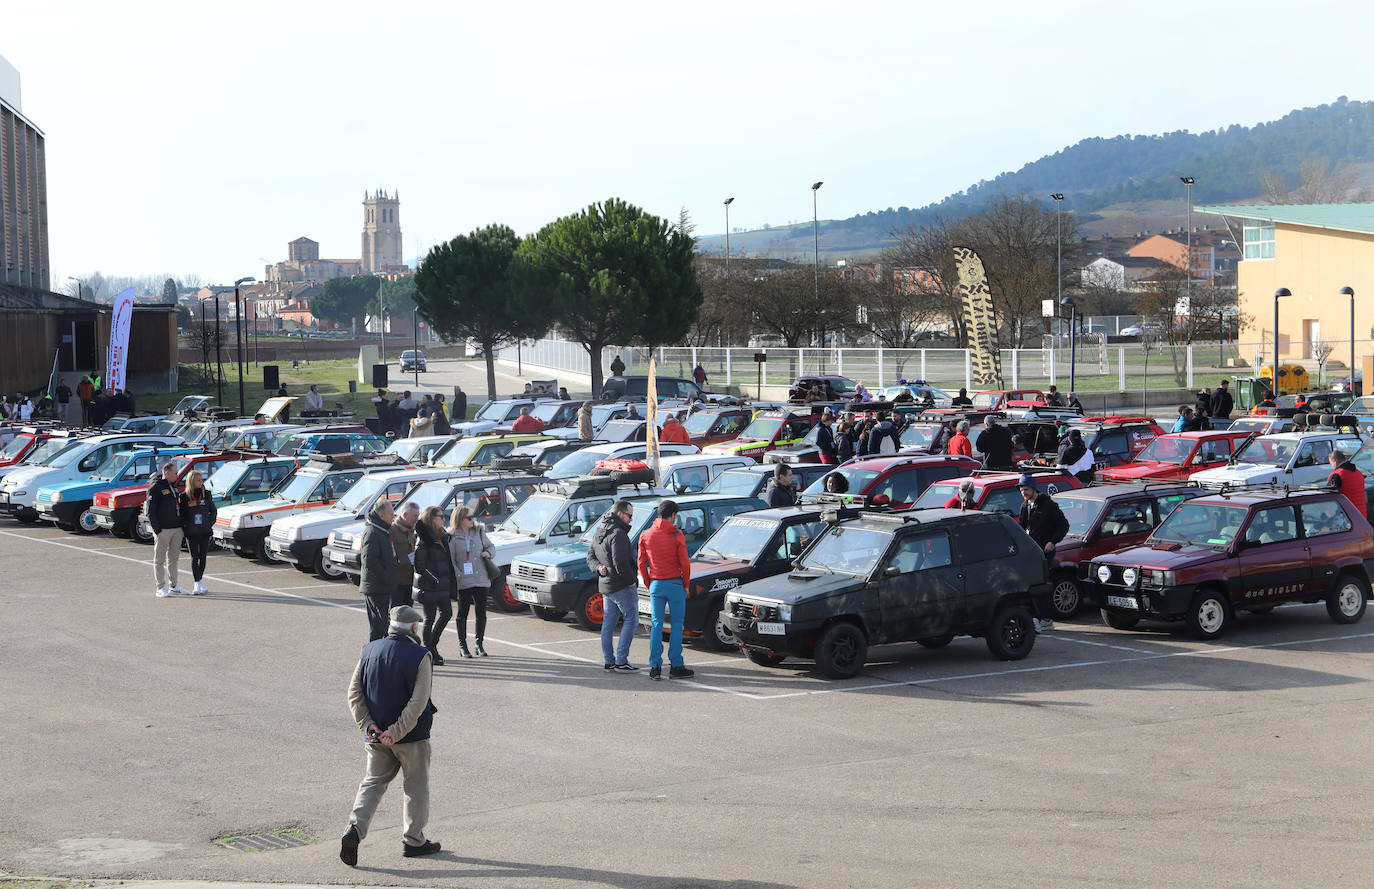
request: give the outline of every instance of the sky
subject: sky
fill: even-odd
[[[1346,2],[923,2],[518,2],[179,2],[52,0],[0,6],[0,54],[21,71],[24,114],[46,133],[53,288],[63,289],[66,275],[196,273],[204,283],[226,283],[285,258],[287,242],[303,234],[319,242],[324,258],[358,258],[364,190],[398,191],[407,260],[443,240],[497,222],[526,235],[595,201],[616,196],[674,221],[685,207],[701,236],[725,231],[723,200],[731,196],[730,226],[749,229],[811,218],[811,183],[823,180],[816,209],[822,219],[927,203],[1089,137],[1208,129],[1275,119],[1293,108],[1374,97],[1374,54],[1367,51],[1374,7]]]

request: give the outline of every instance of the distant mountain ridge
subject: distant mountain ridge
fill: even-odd
[[[1065,193],[1064,209],[1078,212],[1080,223],[1091,223],[1094,212],[1122,204],[1181,199],[1180,176],[1194,176],[1194,203],[1223,203],[1252,198],[1263,193],[1262,176],[1269,169],[1294,177],[1302,160],[1313,158],[1356,165],[1374,162],[1374,102],[1350,101],[1343,95],[1333,103],[1291,111],[1278,120],[1247,127],[1236,124],[1201,133],[1178,131],[1157,135],[1124,135],[1084,139],[1073,145],[920,208],[892,208],[819,223],[820,249],[828,257],[865,255],[892,244],[890,231],[976,211],[996,196],[1026,192],[1047,198],[1052,191]],[[730,250],[769,255],[808,256],[813,250],[811,222],[730,234]],[[699,238],[699,250],[723,251],[724,234]]]

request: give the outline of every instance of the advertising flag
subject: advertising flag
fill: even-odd
[[[646,462],[655,475],[655,484],[660,483],[660,456],[658,442],[658,433],[657,416],[659,411],[656,384],[656,360],[651,357],[649,363],[646,398]]]
[[[114,390],[126,389],[126,376],[130,331],[133,307],[134,288],[130,287],[120,292],[114,299],[109,343],[108,364],[105,384],[107,389]]]

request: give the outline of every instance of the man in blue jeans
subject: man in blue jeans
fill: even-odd
[[[674,521],[679,508],[673,500],[662,500],[659,505],[653,526],[641,535],[639,542],[638,567],[641,580],[649,588],[652,613],[650,636],[650,679],[662,680],[662,633],[665,610],[671,614],[670,642],[669,646],[670,678],[688,678],[695,674],[683,664],[682,643],[687,587],[690,580],[690,563],[683,534]]]
[[[586,558],[588,566],[598,576],[598,589],[603,598],[604,610],[601,634],[604,667],[605,671],[634,672],[639,669],[627,661],[628,653],[638,622],[638,595],[636,587],[636,562],[628,535],[630,521],[633,515],[633,504],[623,499],[615,502],[609,512],[602,517],[595,532]],[[614,653],[612,646],[617,619],[623,619],[623,626]]]

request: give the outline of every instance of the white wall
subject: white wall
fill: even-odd
[[[0,55],[0,99],[9,105],[15,110],[22,113],[21,92],[21,84],[19,71]]]

